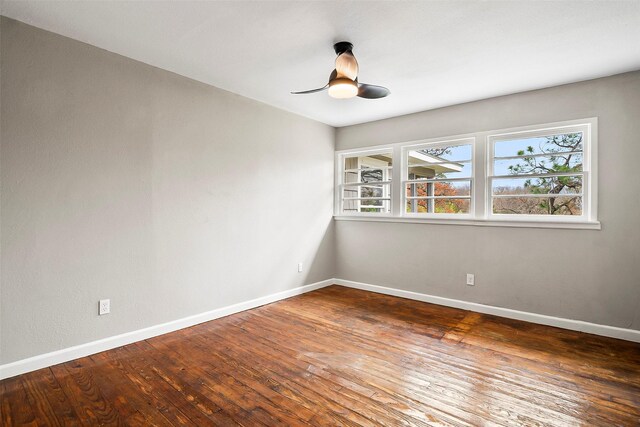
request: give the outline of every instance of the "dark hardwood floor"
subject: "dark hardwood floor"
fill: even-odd
[[[0,382],[2,425],[63,425],[284,425],[379,425],[632,426],[640,426],[640,344],[579,333],[336,286],[330,287],[120,348],[9,379]]]

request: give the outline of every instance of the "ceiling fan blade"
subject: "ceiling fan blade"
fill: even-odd
[[[365,84],[359,84],[358,92],[357,96],[362,98],[371,99],[375,99],[385,97],[390,94],[390,90],[384,87],[375,85]]]
[[[309,94],[319,92],[328,89],[329,85],[330,84],[328,84],[323,87],[315,89],[305,91],[295,92],[291,92],[291,94]],[[329,81],[330,81],[334,80],[337,76],[337,71],[334,69],[330,75]]]
[[[336,59],[336,70],[339,77],[345,77],[355,81],[357,77],[359,69],[357,61],[351,50],[348,50],[338,55]]]
[[[304,91],[295,92],[291,92],[291,94],[309,94],[319,92],[326,90],[329,86],[328,84],[323,87],[315,89]]]

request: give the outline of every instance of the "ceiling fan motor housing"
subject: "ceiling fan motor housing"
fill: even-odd
[[[349,42],[345,41],[341,41],[334,44],[334,50],[337,55],[339,55],[343,53],[348,51],[352,51],[353,47],[353,44]]]

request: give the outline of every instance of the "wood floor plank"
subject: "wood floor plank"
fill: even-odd
[[[92,363],[90,358],[84,358],[53,366],[50,368],[58,382],[74,407],[79,418],[83,424],[90,425],[124,425],[123,415],[114,408],[113,403],[107,400],[96,385],[93,378],[93,374],[91,368]]]
[[[203,367],[215,371],[216,375],[221,375],[228,376],[238,381],[245,387],[251,387],[255,392],[260,394],[263,398],[269,401],[268,405],[278,413],[278,416],[283,416],[292,423],[298,423],[301,421],[307,421],[314,417],[316,413],[304,406],[295,404],[300,401],[294,394],[283,392],[284,387],[272,377],[263,377],[249,365],[231,358],[212,347],[197,342],[193,342],[194,347],[202,352],[203,357],[201,361]],[[296,407],[295,412],[290,409],[292,405]]]
[[[300,304],[296,304],[296,310],[291,309],[287,312],[287,306],[288,302],[282,302],[275,305],[275,308],[280,310],[284,309],[290,322],[293,317],[297,315],[304,317],[311,323],[315,322],[317,328],[321,323],[325,323],[334,327],[339,328],[342,324],[338,321],[326,321],[327,318],[333,319],[340,315],[336,312],[332,312],[330,308],[325,304],[320,303],[311,305],[305,308],[305,310],[300,310]],[[368,322],[363,322],[356,327],[350,327],[349,331],[353,334],[353,338],[361,335],[366,339],[373,340],[378,346],[383,342],[381,334],[375,335],[375,331],[378,327],[374,327],[374,335],[367,336],[366,332],[371,328]],[[402,351],[413,347],[413,341],[419,341],[422,337],[419,334],[410,336],[408,341],[404,342],[401,347]],[[575,382],[570,382],[567,388],[576,388]],[[396,336],[395,341],[401,341],[405,339],[403,336]],[[448,357],[455,361],[456,355],[449,353]],[[518,367],[522,360],[513,364]],[[351,319],[350,325],[357,320]],[[424,351],[420,347],[417,352]],[[270,314],[273,318],[273,309]],[[619,395],[622,393],[614,393],[614,395]],[[539,360],[535,366],[540,364]],[[439,348],[440,351],[445,348]],[[558,370],[553,373],[558,373]]]
[[[265,423],[257,419],[256,415],[245,410],[223,396],[220,396],[208,387],[211,382],[197,364],[189,365],[183,364],[179,359],[173,358],[152,346],[149,342],[144,341],[134,344],[143,350],[153,359],[152,370],[173,387],[189,396],[194,397],[198,400],[198,407],[207,411],[209,416],[215,416],[221,412],[225,418],[231,418],[236,424],[251,425],[265,425]]]
[[[308,376],[304,371],[294,371],[288,368],[284,368],[263,357],[247,349],[232,342],[224,342],[224,352],[237,360],[251,360],[253,368],[266,377],[274,377],[292,391],[296,395],[305,397],[306,407],[313,410],[327,408],[331,412],[326,415],[331,419],[331,425],[375,425],[369,419],[357,413],[352,411],[333,400],[333,395],[339,390],[323,384],[324,394],[317,390],[306,380]],[[194,351],[197,351],[197,347],[193,346]],[[188,339],[185,335],[182,340]],[[154,342],[155,338],[149,341]]]
[[[52,367],[0,381],[0,426],[91,426],[95,425],[160,426],[305,426],[382,426],[640,426],[640,344],[628,342],[337,286],[329,287],[175,332]]]
[[[537,359],[531,359],[530,351],[536,353],[540,351],[528,348],[519,344],[520,334],[514,334],[511,341],[504,343],[504,349],[491,340],[483,341],[475,339],[476,346],[501,353],[532,360],[537,364],[544,363],[554,366],[560,373],[566,367],[571,375],[575,375],[576,371],[586,377],[592,376],[596,380],[598,375],[593,375],[593,370],[599,367],[591,366],[588,361],[593,362],[593,358],[581,358],[574,360],[566,354],[567,350],[555,353],[547,352]],[[360,333],[364,331],[375,334],[376,339],[382,339],[388,334],[394,336],[394,341],[402,341],[404,345],[411,345],[411,341],[422,338],[420,331],[412,330],[414,324],[409,324],[404,328],[399,329],[393,326],[393,322],[386,318],[374,326],[367,322],[359,321],[356,314],[349,319],[349,325],[358,324],[350,329],[352,333]],[[306,303],[298,301],[288,313],[293,314],[297,313],[310,319],[338,327],[342,327],[340,307],[332,307],[324,300],[303,306],[306,310],[300,310],[300,305]],[[637,364],[632,354],[631,357],[616,358],[616,368],[620,373],[626,388],[634,385],[638,374],[634,368]],[[276,304],[274,308],[282,308],[286,310],[291,301],[283,301]],[[606,377],[609,383],[617,378],[608,371],[604,371],[602,377]],[[563,331],[557,328],[545,327],[552,332]],[[473,330],[482,330],[484,326],[484,321]],[[620,347],[627,347],[629,343],[617,340],[621,344]],[[628,369],[637,374],[628,376]],[[515,322],[508,319],[503,319],[509,323]],[[541,340],[545,340],[549,337],[541,337]],[[325,314],[331,312],[331,317]],[[630,377],[630,381],[623,380]],[[599,337],[606,340],[610,339]],[[472,341],[469,339],[464,342]],[[597,353],[594,357],[598,357]]]
[[[89,356],[94,363],[93,369],[94,379],[99,389],[108,400],[113,403],[117,411],[127,420],[133,418],[138,419],[143,418],[145,423],[149,425],[169,427],[173,425],[183,426],[190,424],[189,420],[172,405],[155,399],[153,395],[142,393],[135,383],[126,375],[126,369],[120,360],[112,358],[113,350]]]
[[[384,405],[388,405],[392,402],[396,402],[398,407],[402,407],[402,403],[397,400],[401,397],[394,393],[389,393],[380,388],[372,388],[370,383],[362,386],[362,377],[367,372],[359,372],[361,377],[355,376],[348,380],[342,373],[334,374],[323,369],[315,370],[315,366],[321,367],[325,366],[325,362],[317,358],[327,354],[320,352],[315,354],[316,358],[310,356],[309,352],[297,352],[288,348],[286,340],[282,341],[278,340],[275,334],[269,334],[269,339],[261,337],[257,334],[244,337],[245,334],[234,333],[232,338],[239,340],[241,346],[252,345],[253,351],[260,351],[266,358],[274,360],[288,360],[290,365],[297,366],[304,372],[310,372],[324,379],[326,383],[333,383],[342,394],[347,394],[349,398],[357,400],[368,400],[370,406],[381,406],[383,402],[371,398],[375,395],[383,397]],[[422,416],[416,417],[416,410],[410,415],[406,414],[410,419],[406,418],[401,411],[389,410],[394,419],[399,423],[403,420],[411,424],[421,424],[421,418],[436,418],[436,412],[442,421],[448,418],[450,423],[465,423],[435,408],[424,408],[425,413],[418,411]],[[243,332],[251,332],[246,323],[241,323]],[[352,360],[357,361],[359,356],[349,352],[353,356],[357,356]],[[335,347],[331,348],[330,354],[336,351]],[[225,341],[229,340],[231,336],[224,336]],[[263,323],[266,319],[261,319],[259,323]],[[417,402],[413,402],[415,406],[420,406]],[[218,330],[213,333],[222,333]],[[301,340],[295,339],[296,343]]]
[[[301,418],[308,422],[314,420],[322,425],[355,425],[350,421],[339,416],[339,412],[348,412],[346,408],[339,406],[334,406],[340,409],[332,414],[325,411],[330,407],[325,405],[321,406],[311,391],[304,388],[296,383],[289,382],[280,377],[274,372],[270,372],[254,365],[245,359],[240,357],[237,359],[232,356],[238,356],[225,349],[222,351],[215,351],[212,355],[233,368],[235,375],[238,371],[245,374],[246,378],[250,378],[254,379],[253,385],[257,380],[293,403],[286,405],[293,408],[297,413],[301,413]],[[276,399],[284,404],[286,402],[281,399]]]
[[[29,403],[27,395],[20,377],[16,377],[4,381],[2,393],[3,397],[2,412],[2,419],[8,425],[31,426],[39,426],[40,424],[36,417],[34,410]]]
[[[140,390],[144,394],[149,396],[159,405],[172,405],[189,420],[188,424],[205,427],[223,425],[235,425],[230,418],[222,416],[217,407],[212,410],[199,404],[198,397],[177,390],[150,369],[151,363],[148,359],[145,352],[136,352],[131,346],[116,348],[112,359],[116,360],[126,368],[126,375]],[[182,420],[175,424],[182,424]]]
[[[474,424],[482,424],[486,425],[492,422],[491,410],[498,412],[486,402],[477,402],[475,410],[479,416],[474,420],[472,413],[461,411],[455,404],[462,400],[472,403],[476,400],[473,394],[469,392],[472,384],[458,380],[457,386],[453,384],[451,375],[442,378],[413,369],[411,365],[405,365],[397,360],[403,358],[403,354],[394,354],[388,351],[382,354],[370,351],[364,346],[353,346],[354,341],[349,339],[349,346],[340,340],[331,340],[332,346],[336,351],[341,350],[340,355],[327,354],[323,352],[323,335],[317,335],[307,340],[304,335],[298,335],[293,342],[301,344],[307,351],[292,349],[293,353],[299,351],[306,356],[311,358],[317,366],[325,365],[329,370],[331,366],[346,366],[355,356],[366,363],[372,374],[358,367],[352,367],[352,371],[358,372],[359,378],[368,380],[367,386],[375,390],[382,385],[388,390],[392,390],[393,396],[397,398],[404,393],[406,398],[420,396],[422,401],[433,401],[433,407],[443,409],[448,408],[449,413],[456,413],[464,419],[471,419]],[[512,396],[502,395],[501,406],[507,406],[508,400],[513,400]],[[502,423],[521,423],[522,419],[503,419]],[[262,328],[268,328],[269,319],[263,318],[259,323]],[[278,346],[282,350],[287,344],[278,342]],[[287,335],[296,333],[289,327]],[[346,374],[341,371],[335,371],[344,378]],[[278,327],[270,331],[277,335]],[[483,410],[481,403],[489,408]],[[389,362],[385,359],[396,360],[395,362]],[[251,327],[244,323],[243,328]],[[414,402],[414,406],[418,406],[419,402]],[[309,351],[315,351],[310,355]]]
[[[261,387],[260,383],[246,377],[227,367],[220,366],[224,364],[212,353],[212,348],[203,348],[197,343],[187,340],[182,340],[179,348],[158,340],[154,340],[152,345],[169,357],[176,359],[184,360],[185,356],[181,351],[187,344],[189,349],[189,358],[198,358],[198,364],[201,370],[214,381],[209,383],[213,390],[237,403],[244,409],[250,412],[255,411],[257,407],[269,414],[269,425],[281,424],[286,425],[294,425],[303,423],[305,419],[297,414],[301,411],[292,412],[288,407],[289,402],[279,399],[280,395],[265,387]],[[311,418],[315,413],[307,413],[305,418]],[[278,403],[285,404],[280,407]]]
[[[3,426],[13,425],[13,419],[11,416],[11,412],[9,396],[8,384],[16,379],[11,378],[0,382],[0,421]]]
[[[26,397],[34,413],[35,418],[39,426],[60,426],[62,425],[55,412],[51,406],[46,396],[39,387],[34,387],[34,384],[28,380],[29,376],[25,375],[22,379],[24,390],[25,388]]]
[[[216,333],[227,343],[234,342],[240,350],[251,345],[251,351],[262,355],[261,359],[271,361],[267,366],[274,371],[285,370],[290,370],[287,375],[293,377],[300,378],[302,383],[316,390],[322,390],[323,386],[327,388],[323,394],[332,394],[332,400],[342,406],[349,407],[363,415],[358,409],[368,397],[353,391],[339,383],[323,381],[311,372],[312,365],[298,360],[294,357],[288,359],[286,364],[278,362],[284,355],[280,353],[275,344],[273,348],[260,342],[258,337],[243,336],[247,333],[231,331],[229,336],[220,331]],[[389,411],[381,410],[368,401],[366,415],[372,422],[380,424],[387,424],[391,422],[398,424],[413,425],[422,425],[420,421],[416,419],[409,420],[400,413],[384,413]],[[200,336],[209,339],[210,335]]]
[[[82,425],[78,416],[73,406],[67,397],[50,369],[48,368],[28,373],[22,376],[32,406],[47,405],[55,413],[53,417],[45,419],[49,425],[74,426]]]

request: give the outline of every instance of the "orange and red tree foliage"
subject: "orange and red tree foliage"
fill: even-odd
[[[434,202],[434,209],[435,213],[455,213],[468,212],[469,200],[467,199],[436,199]],[[458,191],[454,186],[447,182],[434,182],[434,194],[428,194],[427,188],[427,184],[416,184],[416,196],[422,197],[427,196],[455,196],[460,195]],[[414,199],[411,203],[417,203],[417,211],[421,213],[428,212],[427,207],[428,199]],[[409,188],[407,190],[407,196],[411,196],[411,192]],[[410,211],[410,205],[406,209]]]

